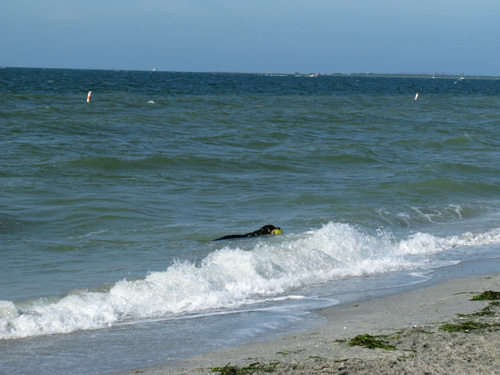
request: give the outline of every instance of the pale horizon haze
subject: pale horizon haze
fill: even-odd
[[[209,72],[274,72],[278,73],[309,72],[325,73],[432,74],[500,75],[500,45],[497,40],[500,33],[500,0],[467,1],[463,0],[420,1],[382,0],[315,0],[309,1],[287,0],[86,0],[0,0],[0,67],[19,67],[139,70]]]

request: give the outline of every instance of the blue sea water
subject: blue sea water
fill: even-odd
[[[0,374],[95,374],[179,360],[202,352],[281,335],[323,323],[312,309],[388,291],[401,286],[432,282],[438,273],[484,262],[496,265],[500,246],[500,80],[419,78],[110,71],[3,68],[0,77]],[[232,241],[211,241],[226,234],[251,232],[268,223],[282,227],[283,235]],[[91,103],[86,102],[88,90],[93,90]]]

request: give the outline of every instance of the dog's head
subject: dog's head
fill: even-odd
[[[274,225],[266,225],[264,226],[258,230],[259,233],[263,235],[269,235],[281,234],[282,232],[281,228],[273,226]]]

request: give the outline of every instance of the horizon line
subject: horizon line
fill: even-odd
[[[192,71],[170,70],[157,70],[155,67],[148,70],[144,69],[124,69],[102,68],[72,68],[50,67],[7,66],[0,66],[0,69],[31,69],[54,70],[73,70],[116,71],[146,72],[157,73],[181,73],[194,74],[198,73],[215,74],[261,74],[290,75],[308,75],[315,74],[319,76],[377,76],[382,77],[386,76],[407,77],[422,77],[445,78],[467,77],[470,78],[500,78],[500,76],[491,74],[476,74],[454,73],[438,72],[440,73],[413,73],[409,72],[389,73],[361,72],[349,73],[335,72],[331,73],[309,72],[254,72],[232,71]]]

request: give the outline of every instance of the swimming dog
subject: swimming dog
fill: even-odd
[[[281,234],[282,232],[281,228],[273,226],[274,225],[266,225],[261,228],[253,232],[241,235],[228,235],[214,240],[214,241],[230,239],[244,238],[253,237],[264,235],[268,235]]]

